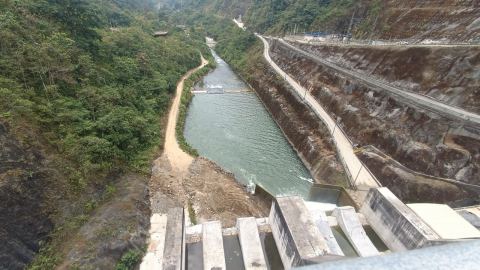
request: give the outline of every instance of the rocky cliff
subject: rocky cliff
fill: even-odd
[[[360,145],[373,145],[412,170],[435,176],[455,179],[469,183],[480,184],[480,179],[476,173],[479,167],[479,157],[475,146],[477,141],[472,138],[453,134],[451,130],[461,127],[463,123],[458,123],[436,114],[415,107],[393,98],[378,89],[369,88],[354,78],[346,77],[309,59],[291,50],[277,42],[272,44],[272,53],[274,61],[295,78],[306,88],[310,90],[315,97],[334,117],[354,142]],[[411,76],[416,76],[419,72],[394,72],[402,67],[388,65],[388,61],[379,60],[386,53],[382,50],[371,50],[369,57],[374,63],[369,63],[359,57],[355,58],[355,49],[345,48],[340,50],[349,51],[349,57],[341,58],[342,53],[339,53],[338,62],[344,65],[354,62],[360,66],[364,66],[363,70],[369,69],[384,81],[394,81],[400,85],[403,81],[407,85],[416,81]],[[408,179],[399,172],[398,177],[392,178],[383,165],[379,165],[379,169],[375,170],[377,178],[387,187],[398,186],[398,183],[391,183],[396,179]],[[460,191],[449,197],[448,201],[460,200],[475,194]],[[456,65],[449,65],[449,68],[436,70],[436,77],[446,76],[452,69],[456,69]],[[451,55],[454,64],[465,55],[457,55],[454,51]],[[318,48],[310,50],[315,52],[335,50],[330,48]],[[441,89],[450,89],[451,85],[446,85]],[[467,99],[456,98],[468,102],[476,102]],[[397,82],[396,78],[397,73],[402,79]],[[321,56],[327,58],[333,55]],[[475,91],[472,86],[471,93]],[[462,79],[456,82],[461,83]]]
[[[327,46],[300,44],[294,45],[307,52],[311,53],[336,65],[361,75],[404,90],[426,95],[453,106],[457,106],[473,112],[480,113],[480,48],[471,46],[452,47],[444,46],[423,46],[419,47],[407,46]],[[353,85],[344,90],[350,92],[354,90]]]

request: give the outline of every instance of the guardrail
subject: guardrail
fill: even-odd
[[[409,103],[432,112],[442,115],[449,118],[476,126],[480,126],[480,115],[465,111],[459,112],[453,111],[452,109],[462,110],[461,108],[445,104],[441,102],[437,101],[430,97],[427,97],[433,101],[431,102],[426,101],[414,96],[419,94],[415,93],[411,93],[405,90],[393,87],[385,84],[377,80],[370,78],[364,76],[337,66],[336,65],[302,50],[282,40],[278,40],[283,44],[289,48],[294,50],[310,58],[315,61],[335,70],[338,72],[348,76],[353,77],[372,87],[379,88],[387,92],[391,95],[398,99],[406,101]]]
[[[292,42],[307,43],[313,45],[340,45],[338,46],[347,45],[378,46],[469,46],[471,47],[476,46],[480,46],[480,42],[469,42],[447,41],[435,40],[421,39],[417,40],[397,39],[387,39],[389,40],[381,39],[367,40],[351,39],[347,41],[343,41],[343,39],[336,39],[314,40],[305,40],[303,36],[299,36],[287,35],[283,38]]]

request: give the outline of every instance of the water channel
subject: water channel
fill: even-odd
[[[255,93],[247,93],[205,94],[196,94],[190,106],[186,121],[184,134],[189,144],[198,150],[201,156],[207,157],[234,174],[239,181],[250,187],[258,183],[274,195],[299,195],[306,198],[312,184],[310,175],[297,155]],[[228,64],[223,61],[216,53],[212,51],[218,67],[193,88],[197,90],[209,90],[213,89],[236,90],[248,90],[249,88]]]

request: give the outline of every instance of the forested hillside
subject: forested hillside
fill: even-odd
[[[186,32],[172,24],[166,11],[159,12],[150,0],[0,0],[0,202],[0,269],[20,269],[29,264],[34,269],[51,269],[62,261],[72,236],[102,204],[115,201],[115,196],[121,194],[126,200],[132,190],[131,183],[138,177],[143,178],[142,174],[123,179],[126,173],[148,173],[150,160],[161,145],[161,131],[160,118],[168,110],[177,80],[186,71],[200,64],[199,50],[208,57],[209,51],[200,35]],[[139,218],[138,214],[122,224],[124,229],[102,234],[103,227],[99,228],[100,239],[105,243],[118,236],[118,231],[129,232],[135,235]],[[125,251],[128,245],[116,254],[103,254],[114,263]],[[168,36],[153,38],[153,32],[168,31]],[[139,205],[135,202],[123,201],[132,205],[133,209]],[[133,200],[142,195],[142,189],[138,193]]]
[[[349,29],[344,29],[350,21],[351,14],[355,8],[361,7],[365,8],[369,6],[370,0],[290,0],[235,0],[231,1],[213,0],[200,1],[198,0],[187,0],[185,1],[178,1],[176,6],[191,7],[233,18],[242,15],[242,19],[246,22],[248,26],[259,32],[266,33],[283,34],[293,32],[296,23],[298,32],[336,30],[346,31]]]
[[[358,39],[412,39],[416,41],[428,38],[438,40],[458,42],[470,42],[480,38],[480,23],[478,19],[480,14],[480,2],[473,0],[456,0],[440,1],[418,0],[234,0],[230,1],[218,0],[169,0],[173,7],[179,9],[188,7],[232,18],[238,18],[240,14],[247,27],[261,33],[279,35],[292,34],[296,28],[296,33],[309,32],[321,32],[347,34],[351,34]]]

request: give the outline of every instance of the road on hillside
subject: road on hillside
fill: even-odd
[[[380,186],[371,174],[363,166],[353,151],[353,147],[347,137],[330,116],[313,97],[310,93],[273,62],[269,54],[269,44],[262,36],[257,36],[264,42],[264,56],[267,61],[297,92],[300,96],[304,96],[306,101],[309,105],[327,126],[331,134],[341,160],[345,168],[351,176],[356,186],[363,185],[371,187],[378,187]]]
[[[394,87],[352,71],[339,67],[332,63],[300,49],[288,43],[281,39],[277,39],[283,44],[292,49],[314,60],[345,75],[350,76],[362,81],[368,85],[382,89],[397,98],[405,100],[410,104],[412,104],[424,109],[437,113],[451,119],[479,126],[480,124],[480,115],[467,111],[461,108],[449,105],[441,102],[428,96],[406,91],[399,88]]]

